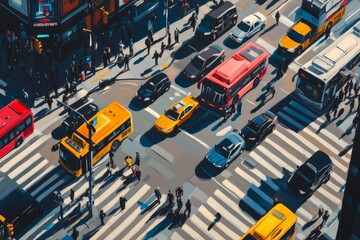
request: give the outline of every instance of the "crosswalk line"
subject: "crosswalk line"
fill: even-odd
[[[312,120],[301,114],[300,113],[293,110],[286,106],[281,110],[285,111],[285,113],[289,115],[293,118],[294,117],[300,120],[308,125],[308,124],[312,123]],[[314,123],[314,127],[317,129],[321,128],[320,127],[318,124]]]
[[[23,187],[24,190],[26,191],[32,187],[34,185],[40,181],[43,177],[57,167],[53,166],[55,165],[51,165],[49,166],[44,169],[42,169],[41,173],[38,175],[30,182]]]
[[[269,138],[267,138],[266,141],[267,142],[273,147],[277,150],[289,160],[293,162],[296,166],[300,166],[303,162],[298,159],[298,158],[294,156],[282,147],[273,141]],[[290,139],[286,138],[282,139],[287,143],[292,142]],[[297,147],[298,148],[294,148],[298,150],[300,148],[298,144]],[[303,153],[305,150],[302,149]],[[310,155],[310,153],[307,154]]]
[[[294,171],[294,168],[289,165],[284,161],[282,160],[270,151],[266,149],[266,148],[261,145],[259,145],[256,149],[255,151],[259,151],[261,152],[268,157],[269,160],[274,163],[279,167],[281,168],[283,167],[289,171],[292,172]]]
[[[194,214],[192,216],[191,214],[190,220],[209,237],[211,238],[209,239],[221,239],[226,240],[222,236],[213,229],[212,228],[209,232],[207,229],[208,226],[198,217]]]
[[[52,185],[43,193],[36,199],[39,203],[40,202],[52,192],[58,187],[62,184],[69,180],[70,179],[72,178],[68,175],[65,176],[65,177],[59,180],[54,184]]]
[[[336,136],[332,133],[326,129],[324,128],[325,129],[321,129],[321,133],[330,139],[332,140],[336,139],[334,140],[337,140],[332,142],[340,147],[338,148],[344,148],[349,144],[344,141],[345,140],[339,139],[339,136]],[[309,126],[316,130],[318,130],[313,127],[313,124],[310,124]]]
[[[49,133],[48,135],[44,135],[31,145],[27,148],[27,151],[23,151],[17,155],[8,162],[1,167],[0,170],[1,171],[5,173],[7,173],[9,170],[11,168],[22,160],[34,150],[36,149],[49,139],[50,139],[51,135]]]
[[[142,216],[142,219],[134,226],[132,226],[128,233],[123,239],[132,239],[133,236],[139,232],[140,232],[141,228],[143,228],[145,224],[148,220],[146,217],[146,216],[150,216],[159,209],[161,205],[159,204],[157,204],[157,206],[152,208],[145,216]],[[134,221],[136,217],[136,216],[140,214],[142,210],[139,208],[137,208],[136,211],[133,212],[131,216],[133,216],[134,214],[135,217],[130,217],[126,219],[126,226],[119,225],[121,226],[117,227],[120,229],[124,229],[128,226]],[[162,198],[166,197],[166,195],[164,194],[162,194]],[[109,236],[107,237],[111,239],[111,237]],[[117,237],[113,239],[118,239]]]
[[[332,180],[330,177],[330,181],[325,184],[335,192],[339,192],[339,191],[341,187],[342,186],[338,186],[332,182]]]
[[[283,140],[292,147],[297,150],[297,152],[301,153],[303,155],[307,158],[309,158],[312,154],[310,153],[292,140],[288,137],[286,136],[278,130],[275,130],[273,133]],[[296,161],[293,159],[297,157],[292,157],[294,158],[290,158],[294,161],[292,162]],[[288,132],[292,133],[291,129],[290,131],[289,129]],[[301,160],[299,166],[302,164]],[[284,154],[283,151],[282,153]],[[312,148],[311,150],[313,150]],[[298,161],[297,163],[299,163]]]
[[[174,232],[171,237],[170,239],[175,240],[186,240],[182,237],[181,237],[179,233],[175,232]]]
[[[249,227],[247,226],[237,218],[234,216],[220,204],[213,198],[211,197],[207,200],[207,204],[209,204],[212,208],[217,209],[217,211],[221,213],[221,215],[225,218],[242,232],[245,233],[248,229]]]
[[[32,192],[31,193],[32,196],[35,196],[36,195],[51,183],[58,179],[59,179],[59,178],[62,174],[64,171],[63,169],[59,168],[58,169],[50,178],[49,178],[44,182],[36,189]],[[66,176],[68,176],[67,174]]]
[[[303,220],[306,222],[309,222],[312,218],[313,216],[301,206],[302,207],[299,207],[296,211],[296,213],[300,219],[300,216],[298,215],[301,215]]]
[[[330,201],[334,203],[334,204],[338,206],[340,205],[342,201],[338,197],[333,195],[329,192],[327,191],[322,187],[321,187],[316,191],[321,194],[325,197]]]
[[[185,223],[182,227],[182,229],[186,232],[192,237],[196,240],[206,240],[202,237],[195,231],[190,227],[189,226],[189,225]]]
[[[242,199],[243,198],[244,198],[246,194],[242,192],[242,191],[229,181],[230,180],[225,179],[223,182],[223,185],[229,189],[231,191],[235,193],[238,197]]]
[[[102,209],[106,212],[113,208],[114,207],[118,204],[119,204],[119,199],[115,197],[114,197],[110,200],[112,201],[107,202],[105,206],[102,207]],[[119,195],[124,196],[132,189],[128,188],[125,188],[121,193],[121,194]],[[96,203],[96,200],[95,201]]]
[[[111,187],[110,187],[105,191],[102,194],[101,192],[101,196],[97,198],[95,202],[95,206],[99,206],[102,202],[106,200],[108,197],[109,196],[119,188],[120,188],[124,181],[125,180],[123,180],[119,178],[115,183],[112,183]],[[95,189],[94,192],[99,190],[100,187],[99,187]],[[97,185],[100,186],[100,185],[101,184]]]
[[[346,182],[346,178],[343,178],[339,176],[339,175],[334,172],[331,173],[331,178],[335,180],[335,181],[339,183],[340,186],[341,184],[341,186],[345,184]]]
[[[20,185],[21,185],[32,176],[36,175],[36,173],[40,171],[41,173],[41,169],[46,165],[48,161],[46,160],[47,161],[42,161],[35,166],[37,167],[32,168],[32,169],[21,176],[16,182]]]
[[[235,202],[233,201],[222,192],[220,190],[216,190],[214,193],[219,199],[227,205],[231,207],[234,210],[244,219],[251,225],[255,224],[255,222],[251,217],[246,214],[248,213],[243,212]]]
[[[239,238],[239,235],[234,232],[222,223],[220,221],[215,224],[229,237],[229,239],[235,239]],[[210,221],[210,222],[214,220],[214,215],[209,211],[202,205],[198,210],[204,217]]]
[[[150,232],[163,221],[165,220],[166,216],[161,216],[163,217],[157,218],[143,233],[136,239],[139,240],[146,239],[146,240],[151,238],[145,238],[146,235]],[[169,221],[170,222],[171,222],[170,218]]]
[[[309,110],[302,105],[297,102],[298,101],[292,100],[289,104],[295,108],[308,116],[313,119],[320,119],[319,117]],[[325,121],[321,120],[319,121],[322,123]]]
[[[261,183],[261,182],[255,179],[248,174],[244,171],[238,167],[236,167],[235,170],[236,173],[240,176],[245,179],[250,183],[256,186],[256,187],[260,187]]]
[[[150,186],[146,184],[145,184],[128,200],[126,204],[127,206],[127,208],[122,212],[124,213],[128,211],[150,188]],[[123,214],[119,214],[115,216],[114,216],[111,218],[109,220],[105,226],[104,226],[95,233],[91,238],[92,239],[101,239],[100,236],[106,232]]]
[[[257,162],[266,168],[273,174],[278,178],[282,178],[283,176],[284,175],[269,163],[263,159],[258,154],[253,151],[248,155],[251,157]]]
[[[26,170],[30,165],[33,165],[33,168],[31,169],[38,168],[38,167],[37,163],[36,166],[34,163],[36,162],[42,157],[41,154],[37,153],[36,154],[29,159],[28,159],[23,163],[20,165],[15,169],[8,174],[8,176],[12,179],[13,179],[17,176],[22,173],[22,171]],[[46,162],[45,163],[46,165]]]
[[[317,147],[305,138],[300,134],[296,133],[295,132],[284,127],[279,124],[276,126],[279,127],[285,131],[290,134],[296,139],[297,139],[301,142],[307,147],[309,148],[314,152],[318,151],[320,149]],[[278,133],[282,135],[285,136],[282,133]]]
[[[283,112],[279,112],[278,115],[281,120],[284,120],[295,127],[295,128],[300,129],[300,130],[305,128],[305,126],[304,126],[295,120],[284,113]]]

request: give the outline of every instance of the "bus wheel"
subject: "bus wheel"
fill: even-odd
[[[259,79],[257,78],[256,78],[253,83],[253,88],[256,88],[257,87],[259,83]]]
[[[23,142],[23,138],[21,136],[18,140],[17,138],[16,144],[15,148],[16,146],[16,148],[20,146]]]
[[[121,143],[117,140],[115,140],[112,145],[111,147],[111,151],[114,152],[119,148],[120,144]]]

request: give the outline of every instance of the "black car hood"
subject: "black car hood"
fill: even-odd
[[[297,173],[295,173],[289,183],[290,186],[293,190],[298,191],[300,190],[306,192],[309,190],[312,184],[307,180],[309,179],[304,178],[304,177]]]
[[[185,68],[184,70],[186,74],[187,73],[190,76],[194,75],[194,76],[198,77],[199,73],[200,75],[201,70],[197,68],[191,63],[189,63]]]
[[[256,134],[247,127],[249,126],[244,126],[241,130],[241,135],[245,138],[256,138]]]

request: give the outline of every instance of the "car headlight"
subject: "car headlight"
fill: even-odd
[[[306,193],[305,191],[301,190],[299,190],[299,193],[302,195]]]
[[[145,100],[143,101],[149,101],[151,99],[148,97],[143,99]]]
[[[292,48],[294,49],[287,49],[288,52],[293,53],[296,51],[296,48]]]
[[[212,33],[210,32],[205,32],[202,34],[206,35],[210,35]]]
[[[250,140],[256,140],[256,138],[247,138]]]

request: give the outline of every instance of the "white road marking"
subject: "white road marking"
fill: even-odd
[[[43,193],[36,199],[39,203],[40,202],[45,198],[58,187],[62,184],[69,180],[71,177],[68,175],[65,176],[65,177],[59,180],[54,184],[53,184]]]
[[[51,183],[60,177],[64,171],[63,169],[59,168],[58,169],[49,179],[48,179],[39,186],[36,190],[31,193],[32,196],[34,196],[38,193],[44,188],[46,187]],[[67,174],[66,176],[68,176]]]
[[[118,84],[129,85],[138,86],[138,84],[129,82],[120,81],[120,83]]]
[[[189,226],[189,225],[185,223],[182,227],[182,229],[186,232],[192,237],[196,240],[206,240],[202,237],[195,231],[190,227]]]
[[[346,18],[345,21],[346,22],[357,13],[360,9],[359,7],[358,9]]]
[[[157,218],[143,233],[137,238],[138,240],[143,239],[144,239],[145,235],[161,223],[166,217],[167,216],[162,216],[164,217]],[[150,238],[146,238],[146,240],[148,239]]]
[[[277,48],[273,46],[261,38],[258,38],[256,41],[257,45],[258,44],[267,50],[269,53],[270,54],[274,53],[276,49]]]
[[[186,134],[188,136],[196,141],[202,145],[207,149],[210,150],[211,148],[210,146],[198,138],[193,135],[182,129],[180,129],[181,131],[182,132]]]
[[[64,116],[52,116],[51,119],[48,120],[37,129],[42,132],[43,131],[53,124],[57,121],[64,118],[62,117]],[[50,114],[49,116],[51,116]]]
[[[261,183],[261,181],[260,181],[256,179],[255,179],[248,174],[244,171],[238,167],[236,167],[235,172],[244,179],[245,179],[250,183],[256,186],[256,187],[260,187]]]
[[[202,230],[202,232],[206,234],[210,239],[223,239],[225,240],[222,236],[213,229],[209,230],[207,230],[207,226],[200,218],[193,214],[194,215],[191,215],[190,219],[198,228]]]
[[[215,135],[218,136],[223,136],[227,133],[232,129],[232,126],[228,126],[218,131]]]
[[[179,92],[185,95],[189,95],[190,97],[191,93],[192,92],[186,92],[182,89],[178,87],[173,84],[171,85],[170,86],[170,87]]]
[[[159,114],[155,111],[149,107],[145,107],[147,108],[143,109],[152,115],[156,118],[159,118],[160,116],[160,114]]]
[[[171,237],[170,239],[175,240],[186,240],[184,238],[179,235],[179,233],[175,232],[174,232]]]
[[[298,166],[302,165],[303,161],[299,160],[298,158],[294,156],[286,150],[276,143],[268,138],[267,137],[266,142],[267,142],[276,149],[284,155],[287,159],[292,161],[296,166]],[[301,149],[303,153],[304,152],[307,152],[296,144],[292,144],[297,146],[294,148],[297,150]],[[293,143],[292,142],[291,140],[287,138],[283,138],[283,140],[288,144],[289,142]],[[311,155],[309,152],[306,156],[310,157]],[[276,132],[275,130],[274,132]]]
[[[261,145],[260,145],[253,151],[257,151],[261,152],[267,156],[270,160],[270,161],[274,163],[281,169],[282,167],[286,169],[291,172],[295,171],[294,170],[294,168],[281,159],[270,151],[266,149],[266,148]]]
[[[43,175],[44,176],[50,172],[57,167],[53,166],[55,165],[51,165],[47,167],[48,168],[43,169],[41,173],[34,179],[22,188],[26,191],[35,184],[42,179]]]
[[[31,169],[27,172],[20,177],[22,178],[19,178],[16,182],[20,185],[21,185],[32,176],[36,174],[40,169],[41,172],[42,167],[44,167],[47,163],[47,161],[42,161],[39,163],[35,165],[37,166]]]
[[[258,154],[253,151],[248,155],[256,162],[257,162],[262,165],[278,178],[280,178],[280,180],[283,176],[283,174],[274,167],[267,161],[261,158]]]
[[[251,101],[247,99],[246,100],[246,101],[255,106],[256,104]]]
[[[14,170],[10,172],[8,176],[12,179],[13,179],[19,174],[23,171],[27,169],[30,165],[31,165],[35,166],[30,170],[34,170],[35,167],[35,170],[40,168],[42,168],[37,165],[39,164],[33,164],[37,161],[42,157],[41,154],[37,153],[36,154],[29,159],[28,159],[23,163],[15,169]],[[47,161],[45,158],[45,165]]]

